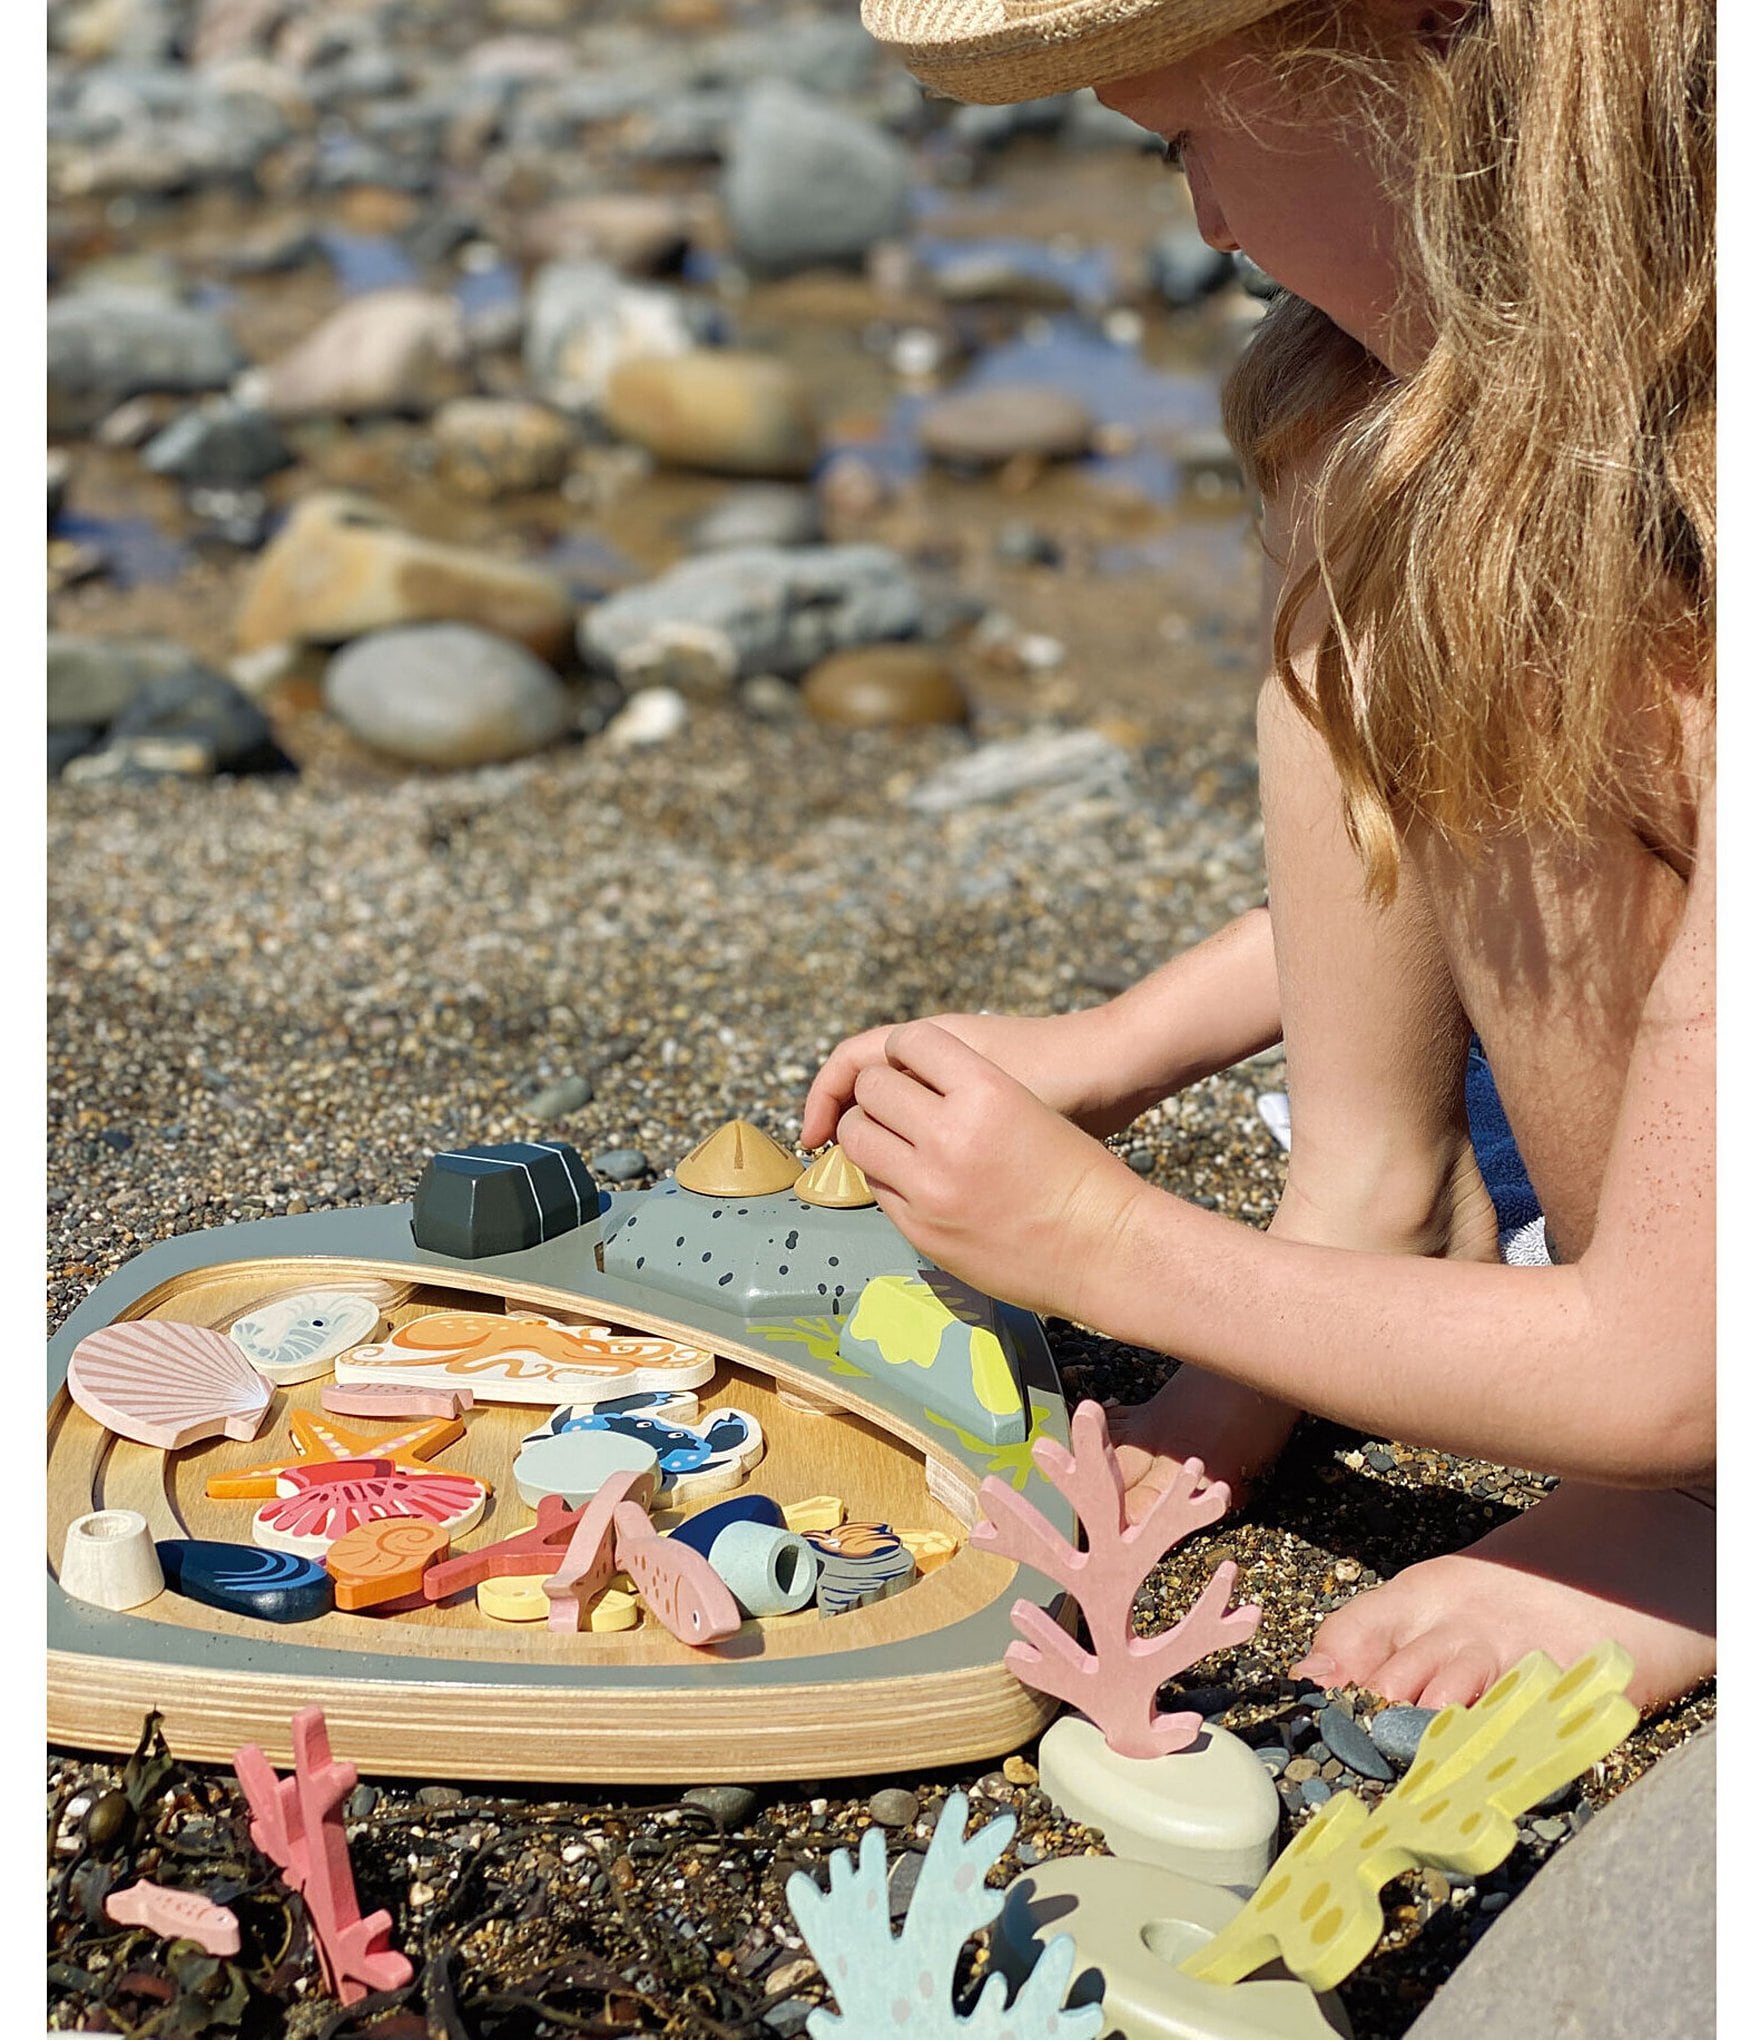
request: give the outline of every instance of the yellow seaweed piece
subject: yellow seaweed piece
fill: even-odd
[[[972,1389],[979,1406],[992,1415],[1007,1415],[1022,1409],[1020,1389],[998,1334],[955,1313],[925,1280],[916,1276],[885,1276],[872,1278],[865,1287],[847,1327],[852,1338],[872,1342],[889,1364],[932,1368],[940,1356],[944,1332],[950,1324],[960,1324],[969,1334],[968,1354]]]
[[[1317,1993],[1332,1989],[1373,1950],[1383,1930],[1380,1891],[1390,1879],[1416,1866],[1481,1876],[1504,1860],[1516,1843],[1515,1819],[1613,1749],[1638,1722],[1638,1710],[1624,1695],[1635,1665],[1626,1650],[1608,1640],[1563,1672],[1540,1651],[1524,1657],[1471,1708],[1446,1707],[1426,1730],[1408,1775],[1371,1810],[1354,1793],[1333,1796],[1272,1866],[1253,1896],[1226,1928],[1180,1966],[1183,1973],[1214,1985],[1240,1982],[1275,1957]]]

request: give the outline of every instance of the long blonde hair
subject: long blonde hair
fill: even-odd
[[[1677,688],[1709,695],[1714,575],[1714,12],[1712,0],[1477,0],[1441,57],[1414,48],[1398,61],[1403,153],[1415,165],[1411,263],[1417,300],[1436,337],[1421,367],[1396,380],[1316,309],[1292,297],[1276,302],[1225,392],[1225,419],[1252,479],[1268,492],[1302,459],[1319,463],[1310,503],[1317,563],[1284,590],[1275,633],[1278,673],[1301,709],[1328,740],[1372,892],[1394,889],[1401,832],[1414,823],[1468,851],[1503,830],[1583,832],[1596,814],[1652,819],[1678,748]],[[1290,62],[1345,61],[1365,87],[1390,84],[1388,60],[1369,60],[1335,0],[1311,0],[1266,23]],[[1297,611],[1318,594],[1323,617],[1311,685],[1290,656]]]

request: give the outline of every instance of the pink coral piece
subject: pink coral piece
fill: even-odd
[[[236,1957],[241,1946],[239,1924],[235,1913],[195,1892],[176,1890],[144,1880],[108,1895],[104,1903],[105,1916],[119,1924],[140,1926],[171,1939],[194,1940],[206,1953],[218,1957]]]
[[[1123,1479],[1099,1403],[1084,1401],[1070,1420],[1073,1454],[1048,1438],[1033,1445],[1034,1462],[1074,1507],[1088,1546],[1080,1552],[1008,1484],[991,1475],[978,1489],[985,1516],[972,1531],[971,1543],[1030,1566],[1070,1592],[1081,1609],[1094,1649],[1085,1651],[1045,1610],[1022,1598],[1010,1612],[1022,1640],[1010,1646],[1003,1660],[1022,1682],[1078,1708],[1100,1729],[1108,1746],[1122,1756],[1155,1757],[1184,1750],[1198,1737],[1203,1718],[1195,1712],[1161,1713],[1155,1708],[1159,1686],[1220,1648],[1243,1642],[1256,1631],[1263,1611],[1255,1605],[1227,1609],[1237,1571],[1234,1561],[1220,1563],[1192,1607],[1175,1627],[1148,1639],[1133,1634],[1132,1615],[1137,1592],[1159,1559],[1190,1532],[1217,1520],[1228,1507],[1229,1487],[1220,1481],[1205,1486],[1202,1461],[1186,1460],[1139,1524],[1127,1525]]]
[[[730,1590],[699,1551],[677,1539],[656,1535],[643,1508],[625,1500],[614,1507],[615,1565],[631,1575],[645,1604],[677,1639],[692,1646],[713,1644],[737,1633],[742,1617]]]
[[[560,1567],[542,1584],[549,1603],[547,1627],[558,1633],[573,1633],[580,1630],[583,1610],[609,1583],[616,1568],[613,1515],[619,1506],[647,1484],[649,1478],[638,1469],[622,1469],[613,1473],[582,1508]]]
[[[479,1520],[488,1491],[476,1478],[454,1472],[415,1473],[397,1468],[389,1459],[369,1458],[284,1468],[276,1479],[281,1494],[258,1511],[252,1531],[257,1544],[322,1559],[334,1541],[362,1524],[392,1517],[415,1517],[458,1535]]]
[[[259,1748],[248,1745],[235,1753],[234,1765],[252,1815],[251,1832],[253,1843],[278,1866],[289,1886],[302,1895],[310,1917],[325,1984],[345,2006],[357,2002],[369,1992],[399,1989],[412,1979],[412,1964],[389,1946],[390,1914],[383,1910],[361,1919],[340,1807],[359,1777],[354,1763],[333,1761],[322,1709],[312,1705],[297,1712],[292,1721],[293,1772],[279,1781]]]

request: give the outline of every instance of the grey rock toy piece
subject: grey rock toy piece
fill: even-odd
[[[418,1247],[464,1259],[503,1255],[538,1245],[576,1228],[599,1212],[598,1188],[575,1148],[559,1140],[470,1147],[434,1154],[424,1172],[415,1194],[412,1233]]]

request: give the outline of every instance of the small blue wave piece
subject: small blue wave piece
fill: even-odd
[[[678,1525],[668,1534],[676,1540],[689,1545],[707,1558],[720,1531],[733,1523],[750,1522],[777,1529],[785,1527],[782,1507],[769,1496],[755,1492],[729,1497],[705,1507]]]
[[[204,1604],[258,1619],[284,1623],[311,1620],[330,1612],[334,1606],[333,1584],[325,1568],[317,1561],[284,1551],[228,1542],[178,1539],[158,1541],[156,1548],[168,1588]]]

